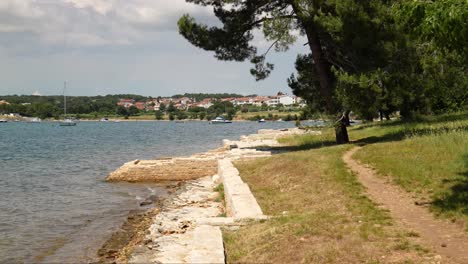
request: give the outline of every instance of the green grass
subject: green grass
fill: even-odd
[[[414,122],[407,122],[395,121],[361,125],[349,129],[350,139],[356,144],[363,146],[361,150],[355,154],[355,158],[376,168],[379,175],[388,177],[407,191],[413,193],[418,200],[430,202],[431,210],[437,215],[457,221],[466,226],[468,225],[468,112],[422,118]],[[309,135],[282,139],[283,143],[291,144],[308,148],[318,148],[333,145],[333,131],[325,130],[324,135],[319,138]]]
[[[416,122],[389,121],[357,126],[348,129],[353,144],[338,146],[334,145],[334,132],[329,128],[324,128],[320,136],[308,135],[289,137],[280,140],[288,146],[280,148],[289,152],[262,159],[236,163],[242,178],[250,187],[265,214],[273,217],[268,221],[245,226],[238,231],[227,231],[223,232],[228,262],[311,263],[416,263],[427,262],[430,252],[416,243],[419,235],[413,231],[401,229],[395,226],[387,211],[380,209],[366,197],[363,188],[342,161],[342,155],[356,144],[363,147],[354,157],[375,167],[380,175],[388,177],[403,188],[421,199],[430,199],[432,211],[466,224],[468,184],[468,113],[459,113],[421,119]]]
[[[241,176],[249,185],[265,214],[273,216],[272,220],[247,226],[238,231],[224,231],[224,237],[228,263],[243,262],[296,263],[300,262],[311,263],[380,263],[381,256],[410,260],[421,261],[425,252],[420,252],[411,247],[407,250],[400,250],[397,246],[402,240],[411,239],[409,232],[395,227],[387,212],[379,209],[364,194],[363,188],[345,166],[340,156],[353,146],[341,145],[286,153],[269,158],[252,161],[244,161],[236,164]],[[329,141],[327,134],[320,138],[315,138],[314,141]],[[307,142],[312,145],[320,145],[316,142]]]
[[[436,214],[455,219],[468,224],[468,131],[456,131],[442,134],[418,136],[411,136],[400,141],[378,143],[367,145],[360,151],[355,154],[355,158],[376,168],[379,174],[389,177],[397,184],[416,195],[418,199],[431,202],[431,208]]]
[[[225,201],[224,185],[221,183],[216,187],[215,186],[214,191],[219,193],[219,195],[217,199],[216,200],[216,201],[221,202],[221,201]]]

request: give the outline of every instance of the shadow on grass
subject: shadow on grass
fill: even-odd
[[[324,141],[320,141],[294,146],[287,146],[273,147],[270,149],[274,152],[282,152],[301,151],[315,149],[323,148],[324,147],[335,146],[337,142],[330,140],[326,140]]]
[[[287,152],[302,151],[306,150],[317,149],[325,147],[334,146],[336,145],[336,142],[331,140],[327,140],[323,141],[318,141],[299,145],[293,146],[287,146],[289,145],[281,146],[255,147],[250,147],[246,149],[250,149],[261,150],[267,151],[271,151],[273,155],[274,154],[279,154]]]
[[[418,117],[412,120],[392,120],[388,121],[378,122],[365,123],[354,129],[357,130],[363,130],[367,128],[376,126],[383,127],[389,127],[401,125],[421,124],[421,123],[429,125],[440,123],[451,122],[455,121],[468,120],[468,112],[461,113],[455,113],[437,116],[427,117]]]
[[[400,130],[387,133],[381,136],[371,136],[360,139],[350,142],[350,143],[358,145],[363,146],[376,143],[380,143],[396,141],[400,141],[406,138],[415,136],[434,135],[438,135],[450,132],[457,132],[468,131],[468,125],[463,125],[455,126],[446,125],[448,126],[433,127],[417,128],[403,128]],[[300,151],[323,148],[326,147],[335,146],[336,142],[332,139],[328,139],[319,141],[319,140],[298,145],[288,146],[268,147],[264,148],[260,147],[254,147],[251,149],[264,150],[268,150],[275,154],[287,152]]]
[[[444,183],[453,184],[449,191],[441,197],[437,198],[432,202],[432,206],[437,210],[443,212],[447,212],[452,211],[460,212],[464,215],[468,215],[468,170],[460,173],[457,174],[462,176],[454,180],[444,181]],[[465,167],[468,169],[468,155],[464,155]]]
[[[415,136],[434,135],[438,135],[450,132],[459,132],[468,131],[468,125],[462,125],[454,127],[448,125],[434,128],[430,127],[422,128],[405,128],[398,131],[388,133],[381,136],[372,136],[364,138],[358,140],[353,142],[354,143],[360,146],[363,146],[369,144],[385,142],[398,141],[402,140],[406,138]]]
[[[408,137],[430,135],[438,135],[450,132],[464,132],[468,131],[468,126],[465,122],[459,123],[450,123],[454,121],[468,120],[468,111],[463,112],[435,116],[421,116],[411,121],[397,120],[375,123],[363,124],[357,127],[351,127],[353,131],[358,131],[373,127],[380,127],[386,132],[385,128],[389,128],[386,134],[378,136],[370,136],[350,142],[350,143],[362,146],[370,144],[396,141],[400,141]],[[292,146],[275,147],[272,150],[280,153],[288,151],[299,151],[332,146],[337,145],[333,139],[327,139],[321,141],[307,142],[303,144]],[[391,131],[392,126],[395,130]],[[419,125],[419,127],[415,127],[415,125]]]

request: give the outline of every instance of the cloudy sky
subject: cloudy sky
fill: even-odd
[[[216,22],[211,9],[188,4],[183,0],[0,0],[0,95],[13,94],[28,94],[39,93],[43,95],[62,94],[62,82],[67,79],[70,85],[67,93],[71,95],[87,95],[129,93],[156,96],[164,96],[187,92],[234,92],[244,94],[271,94],[280,91],[291,93],[285,80],[293,71],[294,60],[298,52],[306,52],[301,40],[288,52],[269,55],[271,61],[275,63],[275,71],[266,81],[258,82],[249,74],[250,63],[242,63],[217,61],[212,54],[192,46],[177,33],[176,23],[179,17],[186,12],[209,24]],[[260,38],[255,40],[260,50],[266,50],[269,44]]]

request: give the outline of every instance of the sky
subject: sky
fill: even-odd
[[[243,63],[220,61],[213,57],[213,53],[196,48],[178,34],[176,23],[179,17],[188,12],[200,21],[212,25],[218,23],[211,9],[187,3],[183,0],[0,0],[0,95],[15,94],[26,94],[55,95],[63,93],[63,81],[68,81],[67,95],[75,95],[138,94],[148,96],[168,96],[181,93],[232,93],[270,95],[279,91],[291,93],[286,80],[294,71],[294,62],[298,53],[306,53],[305,42],[302,38],[286,53],[269,53],[268,59],[275,64],[275,69],[267,80],[256,82],[249,72],[252,65],[248,62]],[[253,40],[259,51],[266,51],[270,44],[259,36]]]

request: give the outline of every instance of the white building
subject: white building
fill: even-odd
[[[275,97],[270,97],[265,103],[269,106],[276,106],[280,103],[279,98],[278,96],[273,96]]]
[[[203,108],[207,109],[213,105],[214,104],[210,102],[214,99],[209,98],[205,98],[207,99],[204,99],[196,105],[199,107],[203,107]]]
[[[254,100],[253,98],[243,97],[241,98],[236,98],[232,100],[231,99],[231,103],[233,103],[233,105],[238,106],[242,105],[253,104]]]
[[[295,104],[296,102],[296,98],[288,95],[282,95],[284,96],[280,96],[278,100],[279,100],[279,103],[285,106],[289,106]]]

